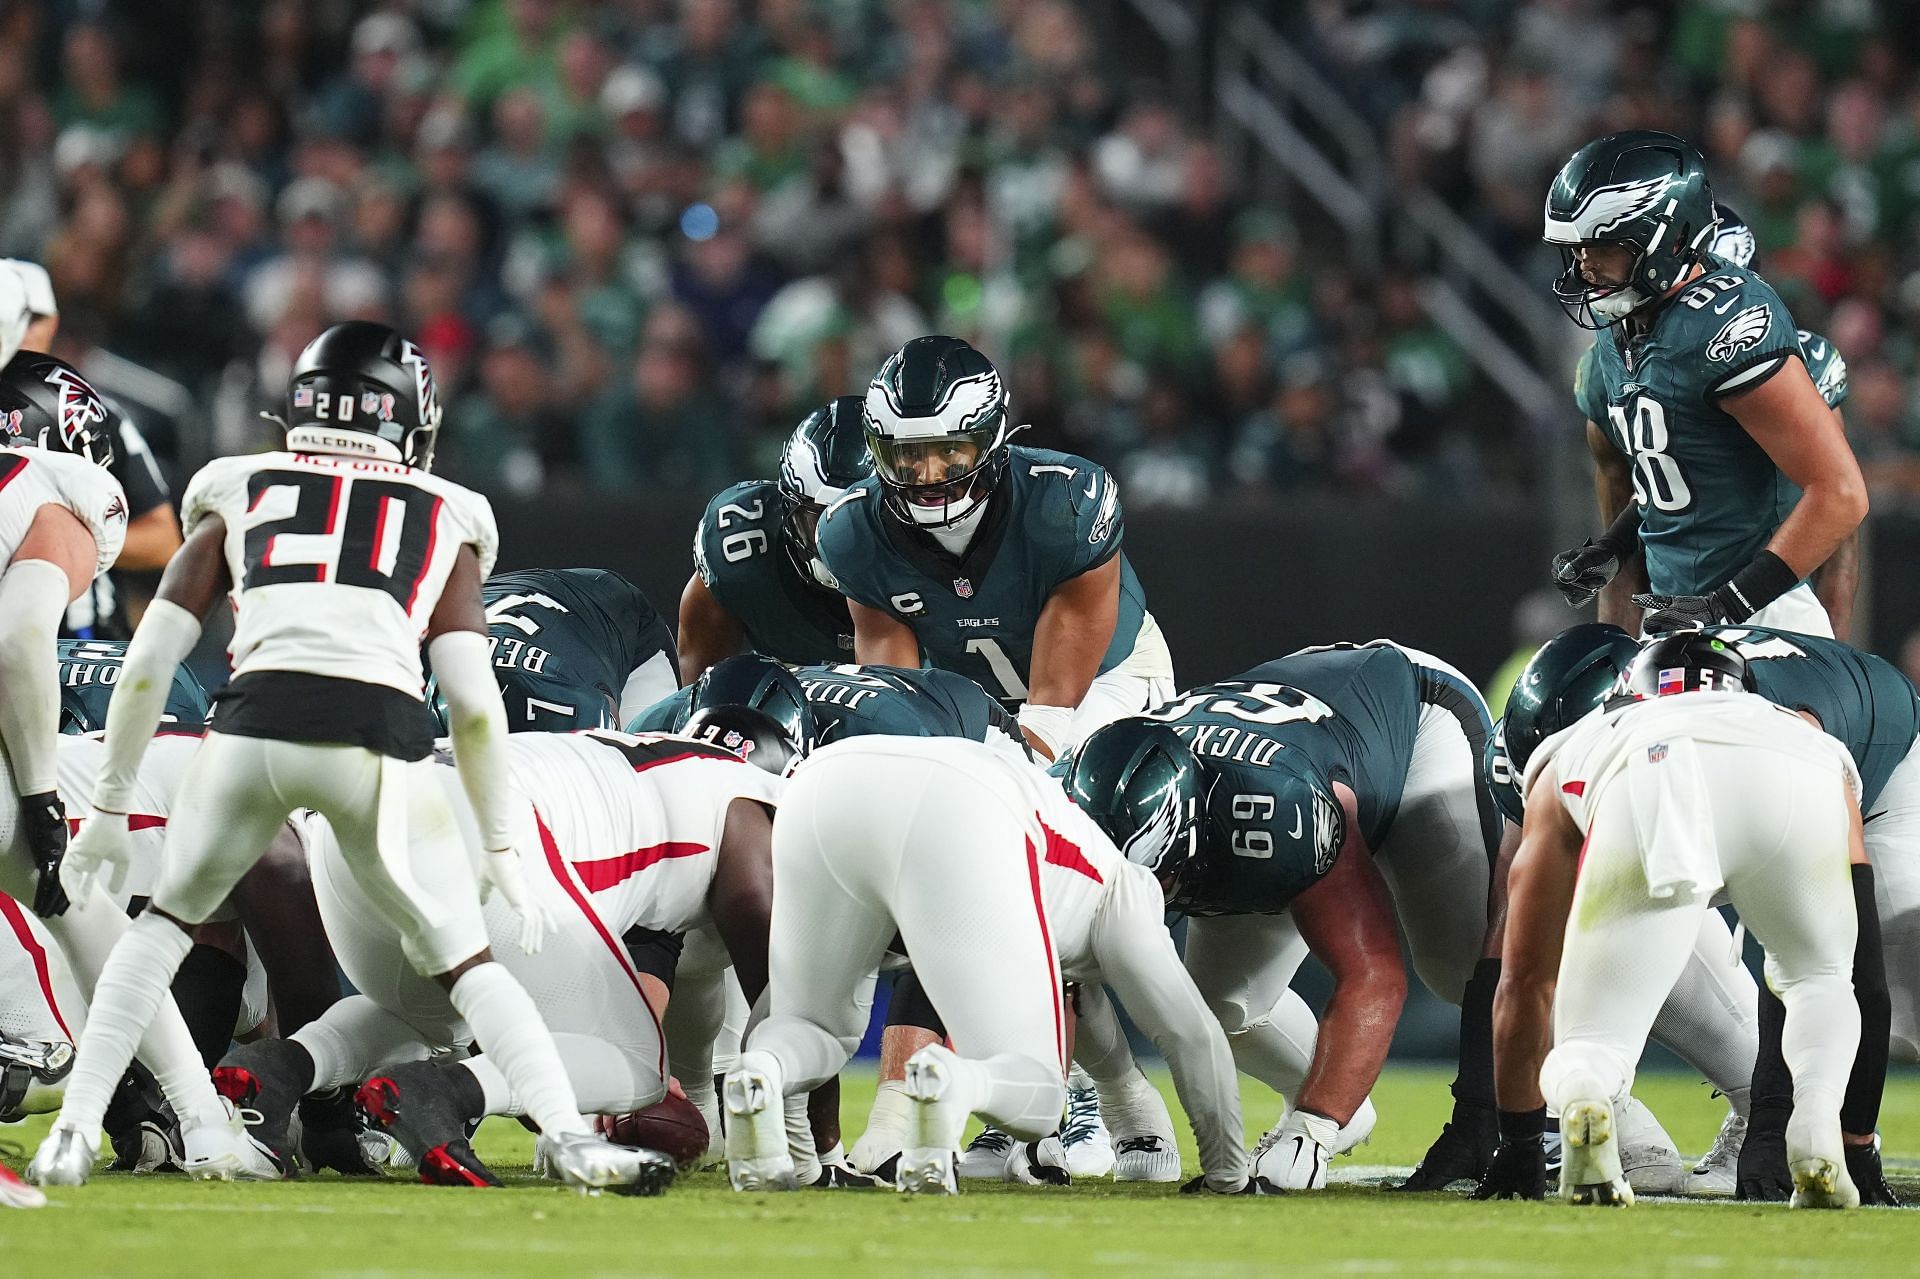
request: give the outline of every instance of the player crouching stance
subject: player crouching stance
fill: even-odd
[[[975,1113],[1023,1141],[1036,1142],[1056,1131],[1063,1103],[1066,1045],[1062,981],[1106,983],[1166,1056],[1198,1141],[1204,1175],[1189,1188],[1224,1193],[1261,1193],[1268,1188],[1247,1176],[1236,1073],[1224,1036],[1181,966],[1162,921],[1163,891],[1146,869],[1130,863],[1045,775],[978,742],[866,737],[816,751],[794,774],[773,833],[775,893],[769,949],[769,1016],[750,1030],[737,1066],[723,1083],[730,1181],[737,1190],[791,1189],[796,1182],[782,1117],[781,1097],[811,1090],[841,1071],[866,1024],[856,993],[898,933],[932,1002],[941,1010],[953,1048],[929,1045],[909,1059],[905,1089],[913,1107],[897,1185],[906,1193],[956,1193],[956,1155],[968,1116]]]
[[[403,933],[408,961],[440,984],[542,1124],[541,1149],[563,1180],[584,1189],[633,1186],[654,1175],[648,1155],[611,1146],[591,1134],[536,1007],[488,948],[478,889],[445,799],[431,780],[432,720],[423,699],[422,635],[449,703],[460,775],[480,816],[485,853],[481,878],[518,906],[526,893],[511,832],[503,706],[491,675],[479,583],[493,560],[498,533],[485,500],[428,472],[441,415],[433,377],[418,349],[385,326],[358,322],[330,327],[302,352],[290,380],[287,451],[215,460],[194,477],[182,507],[187,534],[132,642],[108,715],[105,763],[92,797],[91,815],[67,855],[62,875],[74,897],[102,871],[123,879],[131,851],[127,814],[140,760],[158,725],[173,671],[199,639],[201,620],[225,590],[235,605],[234,677],[218,698],[218,727],[208,733],[181,796],[150,907],[116,943],[99,979],[63,1109],[29,1171],[44,1184],[83,1184],[90,1176],[104,1108],[202,923],[226,897],[295,807],[310,807],[329,818],[353,873]],[[282,1171],[258,1144],[243,1138],[214,1175],[271,1178]],[[524,947],[538,946],[538,915],[525,914]]]
[[[1861,1027],[1850,981],[1856,929],[1846,866],[1862,859],[1859,774],[1843,747],[1803,718],[1747,692],[1746,660],[1722,642],[1694,630],[1654,640],[1623,674],[1619,696],[1540,746],[1527,766],[1523,841],[1510,875],[1510,915],[1495,1010],[1496,1079],[1504,1139],[1479,1195],[1539,1195],[1543,1102],[1560,1114],[1563,1140],[1561,1196],[1577,1204],[1631,1204],[1614,1137],[1613,1104],[1626,1094],[1655,1015],[1688,959],[1701,917],[1722,889],[1767,951],[1767,979],[1786,1007],[1783,1053],[1793,1075],[1794,1108],[1786,1138],[1796,1207],[1854,1207],[1860,1199],[1845,1165],[1839,1112]]]

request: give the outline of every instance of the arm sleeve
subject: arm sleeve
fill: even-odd
[[[191,612],[168,600],[158,599],[148,608],[130,644],[108,711],[105,735],[106,756],[91,800],[96,810],[115,813],[128,812],[142,760],[163,715],[176,671],[198,641],[202,624]]]
[[[1225,1036],[1178,957],[1164,922],[1159,887],[1143,869],[1129,865],[1114,881],[1094,927],[1093,947],[1106,982],[1170,1064],[1178,1098],[1192,1125],[1205,1176],[1215,1189],[1232,1191],[1243,1185],[1247,1174],[1238,1075]]]
[[[434,637],[427,647],[439,689],[447,702],[457,772],[474,810],[486,852],[496,852],[513,848],[506,714],[492,670],[487,636],[473,631],[451,631]]]
[[[39,795],[56,788],[59,707],[57,642],[59,626],[68,603],[70,584],[66,571],[49,561],[35,559],[13,563],[0,578],[0,690],[0,742],[4,742],[18,795]]]
[[[169,503],[171,495],[148,445],[134,421],[121,411],[115,411],[112,424],[116,457],[110,471],[121,484],[127,500],[130,517],[137,518]]]

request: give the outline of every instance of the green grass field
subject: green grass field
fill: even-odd
[[[822,1192],[750,1197],[731,1194],[720,1172],[691,1175],[659,1200],[589,1199],[529,1179],[531,1139],[517,1127],[494,1122],[480,1135],[481,1150],[514,1184],[504,1191],[453,1191],[394,1180],[378,1185],[327,1177],[279,1185],[194,1184],[177,1177],[102,1176],[86,1189],[54,1191],[44,1211],[0,1213],[0,1254],[13,1275],[243,1276],[360,1279],[537,1275],[560,1279],[678,1274],[887,1274],[908,1277],[1023,1274],[1332,1275],[1786,1275],[1911,1276],[1920,1272],[1920,1212],[1869,1210],[1848,1214],[1791,1213],[1779,1206],[1645,1201],[1627,1211],[1576,1210],[1561,1204],[1471,1204],[1457,1194],[1402,1197],[1363,1183],[1279,1199],[1182,1198],[1169,1187],[1084,1183],[1071,1189],[1018,1189],[968,1181],[953,1201],[906,1200],[889,1193]],[[1372,1143],[1356,1152],[1352,1165],[1407,1165],[1415,1161],[1447,1113],[1446,1075],[1438,1069],[1394,1068],[1374,1095],[1382,1117]],[[1723,1106],[1692,1078],[1644,1075],[1638,1090],[1690,1156],[1710,1143]],[[1892,1084],[1882,1124],[1900,1190],[1920,1201],[1920,1075],[1908,1074]],[[872,1080],[849,1078],[845,1112],[854,1131],[864,1115]],[[1257,1131],[1273,1119],[1273,1100],[1248,1087],[1248,1126]],[[32,1147],[45,1119],[0,1134]]]

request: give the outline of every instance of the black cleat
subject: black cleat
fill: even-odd
[[[302,1097],[298,1109],[301,1126],[300,1151],[303,1161],[311,1171],[331,1169],[347,1176],[382,1176],[383,1169],[370,1161],[361,1142],[362,1127],[352,1090],[342,1088]]]
[[[103,1117],[103,1128],[116,1157],[109,1171],[144,1172],[184,1169],[184,1144],[180,1126],[152,1074],[136,1060],[120,1081]]]
[[[233,1103],[247,1121],[249,1135],[268,1151],[285,1176],[298,1175],[290,1129],[294,1111],[313,1076],[312,1058],[302,1046],[284,1039],[267,1039],[236,1047],[212,1072],[215,1091]]]
[[[354,1096],[363,1123],[392,1137],[417,1163],[421,1180],[430,1184],[469,1186],[500,1186],[502,1181],[475,1155],[469,1140],[470,1126],[481,1117],[485,1102],[478,1082],[471,1073],[455,1065],[418,1062],[402,1064],[365,1082]]]
[[[1488,1172],[1498,1141],[1498,1115],[1492,1108],[1456,1103],[1451,1120],[1428,1149],[1420,1164],[1406,1181],[1391,1189],[1421,1192],[1441,1191],[1457,1180],[1480,1181]]]
[[[1902,1203],[1886,1180],[1877,1143],[1862,1145],[1846,1144],[1844,1157],[1848,1174],[1858,1191],[1861,1206],[1901,1207]]]

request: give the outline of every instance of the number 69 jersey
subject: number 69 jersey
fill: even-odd
[[[418,702],[424,697],[420,642],[462,545],[475,548],[483,576],[495,561],[498,532],[486,499],[436,475],[401,464],[350,456],[278,452],[213,460],[193,478],[183,499],[182,522],[188,536],[209,516],[225,522],[225,553],[236,611],[234,636],[230,647],[235,681],[262,672],[291,672],[388,688]]]

